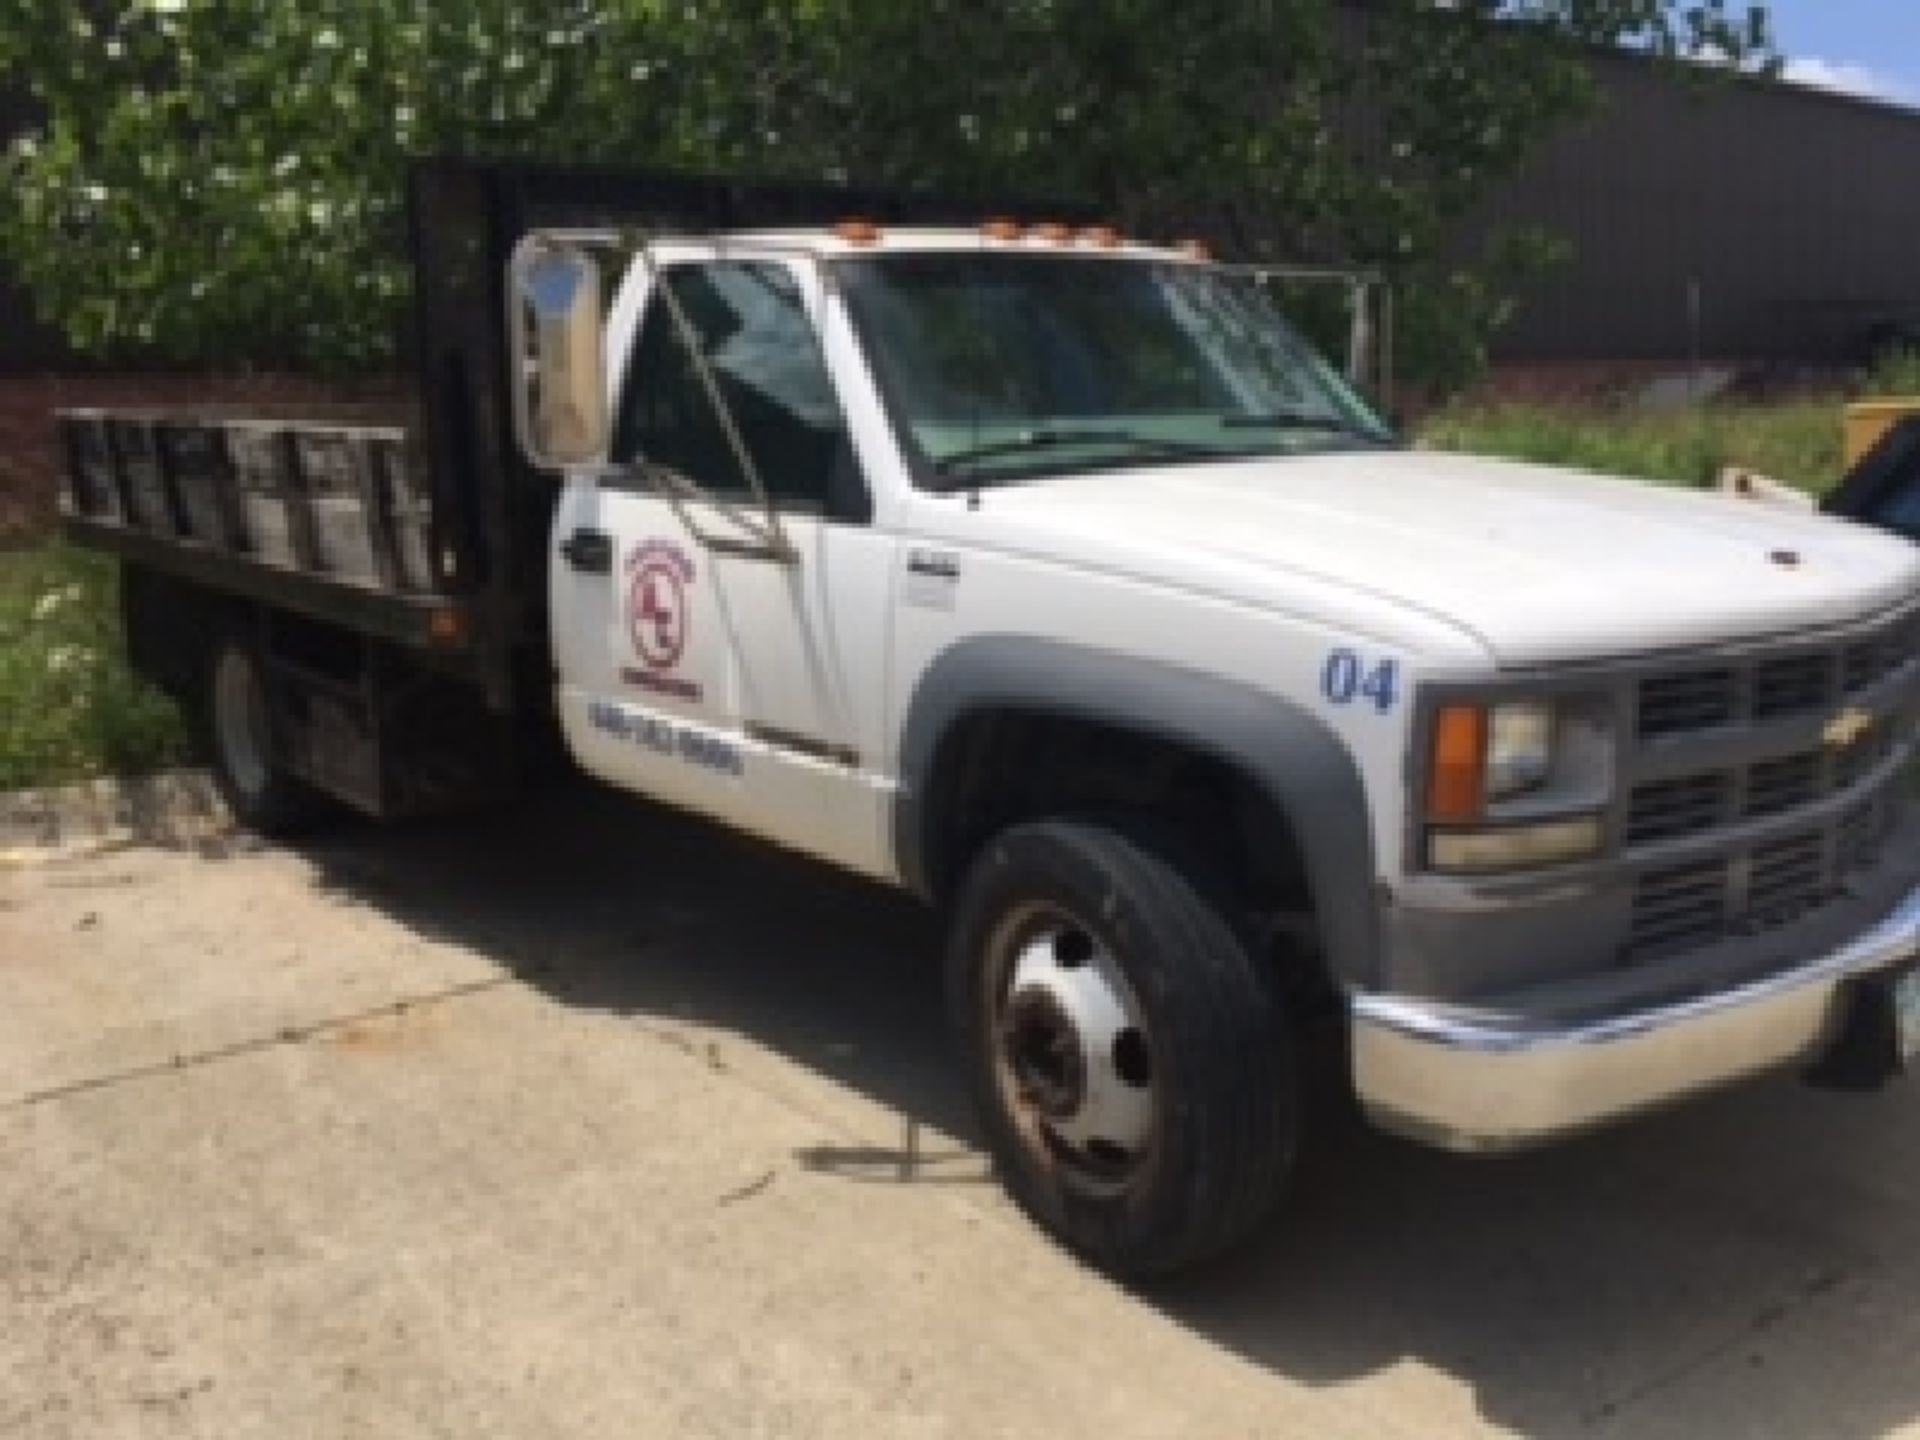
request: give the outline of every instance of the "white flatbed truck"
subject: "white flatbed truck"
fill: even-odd
[[[214,769],[240,817],[266,830],[296,824],[319,793],[386,817],[473,803],[512,785],[524,735],[550,725],[591,776],[920,895],[946,912],[952,1020],[987,1142],[1014,1197],[1066,1245],[1115,1274],[1163,1274],[1234,1244],[1276,1210],[1302,1128],[1300,1058],[1308,1026],[1336,1027],[1360,1105],[1381,1126],[1462,1151],[1528,1146],[1767,1071],[1798,1066],[1839,1087],[1877,1088],[1920,1049],[1920,851],[1907,803],[1920,691],[1920,550],[1862,525],[1715,496],[1409,448],[1287,322],[1260,275],[1092,228],[995,222],[870,195],[444,163],[415,175],[419,397],[398,417],[95,413],[70,415],[72,537],[122,556],[131,655],[201,716]]]

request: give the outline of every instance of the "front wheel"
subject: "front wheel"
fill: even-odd
[[[1271,1215],[1282,1197],[1297,1145],[1300,1091],[1293,1040],[1271,977],[1210,899],[1204,875],[1171,848],[1086,822],[1051,821],[1016,827],[991,841],[961,887],[948,960],[949,999],[972,1090],[999,1171],[1016,1202],[1065,1245],[1102,1269],[1127,1279],[1175,1271],[1242,1241]]]

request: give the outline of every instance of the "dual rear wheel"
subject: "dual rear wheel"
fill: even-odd
[[[315,793],[288,774],[278,758],[267,680],[257,648],[237,631],[217,637],[208,650],[200,694],[194,708],[200,748],[224,802],[240,824],[262,835],[276,836],[294,833],[313,818],[321,803]]]

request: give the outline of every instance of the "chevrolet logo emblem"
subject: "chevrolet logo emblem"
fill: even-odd
[[[1846,750],[1858,743],[1873,727],[1874,722],[1872,714],[1854,707],[1837,714],[1827,725],[1822,734],[1823,744],[1831,750]]]

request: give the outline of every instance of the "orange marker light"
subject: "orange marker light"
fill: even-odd
[[[1066,244],[1072,240],[1072,232],[1069,227],[1058,222],[1046,222],[1036,226],[1033,231],[1034,237],[1046,243],[1057,244]]]
[[[985,237],[998,241],[1009,242],[1019,240],[1024,233],[1024,226],[1018,221],[1007,218],[995,218],[984,223],[981,228]]]
[[[877,244],[882,239],[882,232],[875,223],[862,219],[846,219],[838,223],[833,230],[834,235],[845,243],[856,246],[869,246]]]
[[[1480,819],[1484,806],[1487,735],[1486,712],[1476,706],[1444,706],[1436,720],[1427,802],[1428,819],[1444,823],[1464,823]]]

